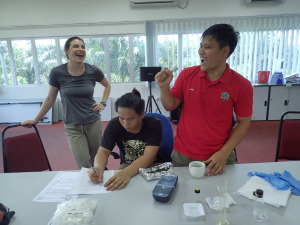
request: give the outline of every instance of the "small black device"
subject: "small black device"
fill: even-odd
[[[160,178],[160,179],[155,187],[152,192],[152,195],[153,197],[156,201],[165,203],[169,201],[173,192],[176,187],[178,179],[178,176],[173,174],[167,174]]]
[[[140,81],[146,81],[150,82],[155,81],[155,75],[159,72],[161,71],[161,67],[140,67]]]

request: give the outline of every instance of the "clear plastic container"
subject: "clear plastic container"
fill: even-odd
[[[268,217],[265,210],[263,198],[263,190],[259,189],[257,189],[257,190],[253,192],[254,204],[252,213],[253,219],[255,222],[262,223],[268,219]]]

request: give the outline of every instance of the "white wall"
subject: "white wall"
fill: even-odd
[[[292,14],[300,14],[299,0],[286,0],[282,3],[258,3],[246,4],[244,0],[189,0],[189,6],[185,9],[181,9],[177,7],[169,7],[138,9],[130,9],[129,0],[31,0],[0,0],[0,38],[24,37],[74,35],[108,34],[117,33],[140,33],[144,31],[143,22],[149,20],[171,19],[194,18],[224,17],[231,16],[246,16]]]
[[[246,4],[244,0],[190,0],[187,9],[180,9],[176,7],[168,8],[131,9],[129,5],[129,0],[25,0],[0,0],[0,38],[37,37],[52,37],[61,36],[84,35],[131,33],[144,33],[144,22],[148,20],[195,18],[246,16],[271,15],[296,14],[300,14],[299,0],[287,0],[282,3],[260,3]],[[0,87],[0,99],[19,99],[43,97],[47,96],[48,86],[34,86],[32,87]],[[141,91],[143,98],[147,100],[149,94],[149,90],[145,83],[137,84],[128,84],[113,84],[112,89],[111,96],[113,100],[125,93],[131,91],[134,86]],[[97,86],[95,92],[95,96],[100,97],[103,90],[101,86]],[[157,87],[153,87],[153,94],[156,98],[159,97],[159,91]],[[163,106],[159,108],[163,111]]]

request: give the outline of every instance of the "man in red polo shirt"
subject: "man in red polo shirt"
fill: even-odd
[[[188,166],[189,162],[197,160],[203,161],[207,165],[208,175],[215,175],[224,172],[226,164],[232,164],[236,162],[236,158],[233,150],[246,134],[250,124],[251,120],[253,100],[253,88],[250,82],[245,78],[230,68],[226,61],[236,47],[239,37],[239,33],[235,31],[231,25],[225,24],[216,24],[207,29],[203,34],[201,43],[198,51],[200,58],[201,65],[187,68],[182,70],[175,82],[174,87],[170,88],[170,84],[173,78],[172,71],[166,68],[159,72],[155,77],[161,93],[161,100],[163,105],[166,110],[171,111],[175,109],[182,103],[182,111],[175,138],[174,150],[171,156],[172,160],[174,166]],[[232,120],[234,113],[236,116],[236,125],[232,128]]]

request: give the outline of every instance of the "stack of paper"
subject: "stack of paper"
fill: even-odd
[[[299,73],[294,73],[296,74],[293,74],[285,76],[286,83],[300,83],[300,78],[298,74]]]

